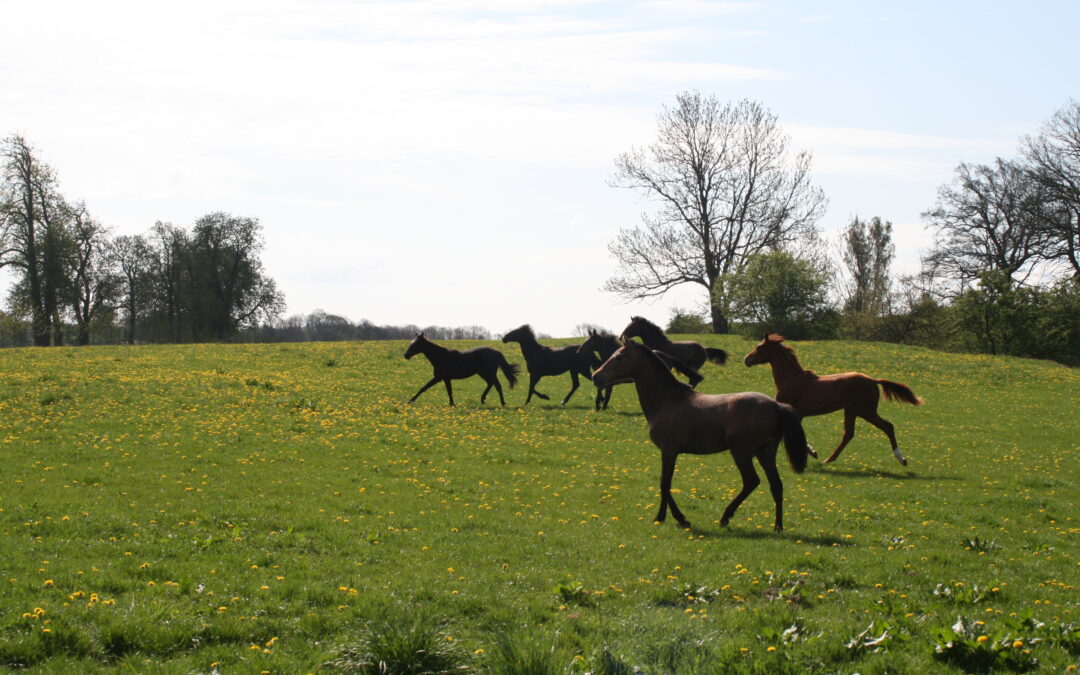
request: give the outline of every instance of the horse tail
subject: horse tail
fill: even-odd
[[[777,402],[777,406],[780,424],[780,428],[791,467],[797,473],[802,473],[807,466],[809,451],[805,432],[801,423],[801,418],[790,405]]]
[[[710,347],[705,347],[708,360],[713,363],[720,365],[726,364],[727,359],[727,352],[722,349]]]
[[[500,353],[501,362],[499,366],[508,381],[510,388],[513,388],[517,382],[517,376],[520,372],[520,366],[517,364],[512,364],[507,361],[505,356]]]
[[[900,383],[883,379],[877,379],[875,380],[881,387],[884,395],[887,400],[896,400],[916,405],[920,405],[924,402],[922,398],[916,396],[908,386]]]

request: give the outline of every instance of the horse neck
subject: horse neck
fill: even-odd
[[[651,347],[661,349],[671,345],[672,341],[658,327],[652,326],[646,326],[641,334],[642,340]]]
[[[773,357],[770,360],[774,382],[779,390],[784,383],[805,373],[793,351],[785,346],[779,344],[774,351]]]
[[[602,359],[609,359],[620,346],[616,339],[613,338],[609,340],[600,340],[594,343],[594,351],[599,354]]]
[[[433,364],[442,362],[453,350],[439,345],[430,341],[422,342],[421,353]]]
[[[665,368],[658,362],[653,363],[651,359],[647,366],[633,378],[639,401],[646,418],[651,420],[657,413],[676,398],[694,391],[679,381]]]
[[[518,342],[521,348],[523,355],[528,356],[539,353],[544,348],[537,340],[534,335],[526,333],[519,337]]]

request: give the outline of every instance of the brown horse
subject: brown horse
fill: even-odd
[[[764,338],[743,360],[747,367],[770,362],[777,391],[776,400],[792,405],[802,417],[818,415],[844,410],[844,433],[840,443],[825,462],[834,462],[855,434],[855,417],[861,417],[883,431],[889,439],[895,457],[902,465],[907,466],[907,460],[900,452],[896,439],[893,425],[878,415],[879,394],[878,384],[884,393],[885,398],[919,405],[924,402],[906,385],[888,380],[872,378],[862,373],[852,372],[822,376],[802,368],[792,348],[785,344],[782,335],[766,334]]]
[[[776,466],[776,452],[782,438],[791,466],[799,474],[806,468],[808,449],[800,418],[792,408],[758,392],[712,395],[699,393],[673,376],[669,369],[653,351],[629,340],[623,340],[622,347],[593,374],[593,383],[600,387],[627,381],[634,381],[641,406],[649,425],[650,438],[661,450],[662,463],[660,508],[655,521],[664,522],[668,507],[680,525],[685,528],[691,526],[672,498],[671,485],[677,457],[681,453],[704,455],[730,450],[743,482],[742,489],[725,509],[720,523],[726,526],[738,507],[761,482],[752,462],[756,457],[766,475],[775,504],[775,531],[783,531],[783,485]]]
[[[727,354],[724,350],[705,346],[695,341],[673,341],[668,338],[660,327],[644,318],[639,316],[632,316],[631,321],[621,333],[620,338],[640,337],[646,346],[663,352],[679,362],[695,370],[700,369],[707,360],[718,365],[723,365],[727,359]]]

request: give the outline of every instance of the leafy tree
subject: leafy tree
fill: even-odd
[[[667,326],[664,332],[675,334],[699,334],[712,332],[711,327],[706,319],[696,313],[680,308],[672,308],[671,315]]]
[[[755,333],[764,330],[781,333],[793,339],[829,336],[835,329],[835,313],[828,300],[829,274],[813,262],[798,258],[784,250],[752,255],[745,268],[739,274],[726,277],[724,283],[732,317],[744,323]]]
[[[263,274],[259,254],[262,248],[261,228],[257,219],[216,212],[202,217],[194,225],[186,261],[189,278],[189,310],[195,339],[225,340],[234,336],[241,327],[272,319],[283,311],[284,299],[272,279]]]
[[[698,284],[709,293],[713,328],[720,333],[728,332],[729,297],[719,280],[739,274],[753,254],[774,250],[813,234],[827,202],[821,190],[810,184],[810,153],[791,154],[788,137],[782,133],[775,116],[759,103],[747,100],[726,104],[693,91],[678,94],[673,108],[665,108],[658,118],[658,137],[652,145],[618,156],[613,186],[635,189],[658,204],[657,212],[643,215],[641,226],[623,229],[608,248],[618,262],[617,272],[603,287],[626,298],[658,297],[682,283]]]

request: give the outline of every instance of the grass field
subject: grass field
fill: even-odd
[[[680,458],[674,485],[692,531],[650,522],[657,507],[659,462],[631,387],[616,388],[611,410],[595,413],[587,385],[564,407],[536,401],[523,408],[524,387],[509,391],[506,408],[479,405],[480,379],[457,384],[453,409],[440,385],[409,406],[404,403],[431,375],[424,358],[403,361],[404,342],[271,345],[101,347],[0,351],[0,666],[49,672],[132,671],[211,673],[351,671],[380,660],[404,673],[400,653],[423,649],[421,669],[543,673],[858,672],[862,673],[1066,671],[1080,663],[1080,509],[1080,372],[1050,363],[955,354],[873,343],[794,343],[804,365],[822,373],[856,370],[908,383],[927,405],[882,404],[882,415],[895,424],[909,468],[894,461],[884,435],[860,420],[856,437],[835,465],[812,464],[802,476],[781,465],[786,491],[785,532],[772,532],[773,504],[764,486],[752,495],[725,529],[717,521],[741,482],[728,454]],[[751,343],[729,336],[701,336],[735,356],[728,367],[705,365],[703,391],[773,390],[768,368],[740,364]],[[816,449],[830,451],[841,435],[841,414],[805,421]],[[570,379],[546,378],[539,387],[558,401]],[[499,345],[513,362],[523,363],[519,351]]]

